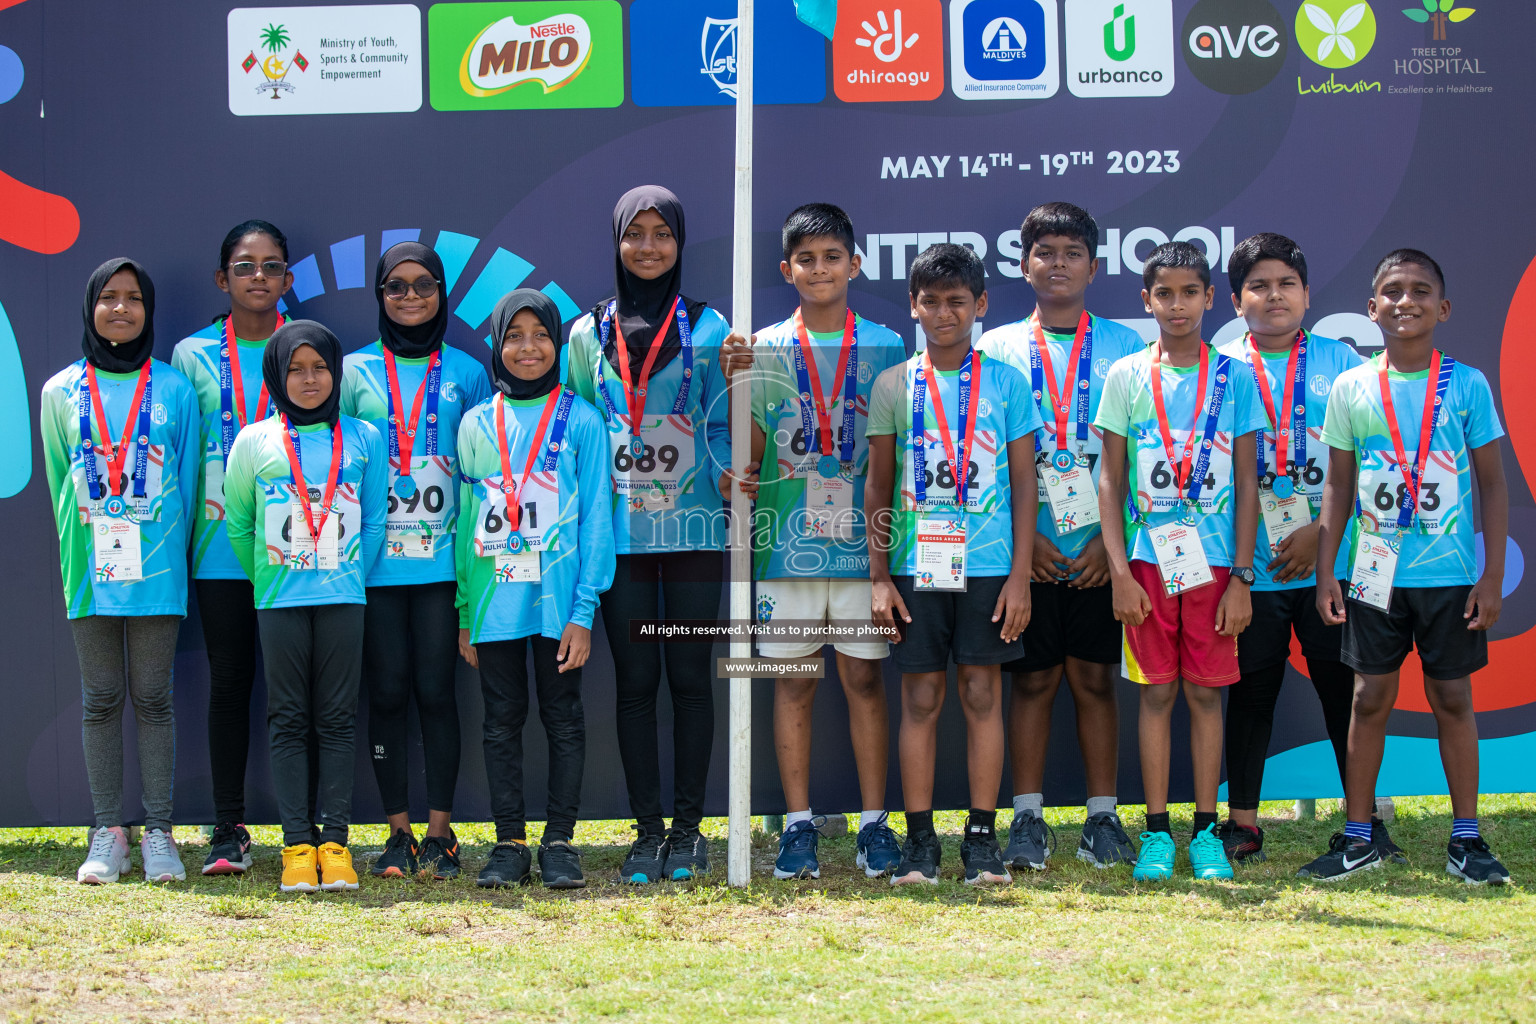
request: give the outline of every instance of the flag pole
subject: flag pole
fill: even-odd
[[[752,250],[753,60],[753,0],[738,0],[735,144],[732,320],[734,332],[749,339],[752,331]],[[729,797],[728,884],[733,887],[747,887],[751,877],[751,678],[731,677],[729,689]],[[750,502],[742,492],[739,480],[732,479],[729,547],[731,551],[730,620],[739,626],[751,620]],[[750,462],[750,384],[747,373],[734,374],[730,390],[731,430],[731,464],[733,471]],[[734,661],[751,658],[751,638],[743,636],[732,638],[729,654]]]

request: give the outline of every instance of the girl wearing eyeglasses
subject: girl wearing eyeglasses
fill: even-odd
[[[84,356],[51,378],[42,390],[40,420],[45,469],[59,536],[63,590],[82,674],[84,755],[95,815],[88,856],[76,874],[82,884],[115,882],[131,867],[123,813],[123,706],[130,699],[134,708],[145,827],[140,850],[147,880],[184,880],[185,871],[172,836],[172,791],[175,743],[171,674],[178,632],[187,609],[186,552],[189,520],[195,508],[199,456],[197,399],[182,373],[152,358],[155,288],[142,266],[121,257],[102,264],[90,277],[84,298]]]
[[[229,230],[221,246],[213,281],[230,298],[229,312],[176,345],[171,363],[193,383],[201,412],[202,461],[192,527],[192,566],[209,667],[207,731],[216,825],[201,872],[206,875],[243,873],[251,864],[252,839],[246,827],[245,783],[251,731],[250,707],[255,674],[257,621],[253,590],[232,550],[226,531],[224,485],[227,461],[235,438],[244,425],[268,418],[273,408],[262,375],[263,352],[272,334],[285,320],[277,305],[292,284],[285,234],[265,220],[248,220]]]
[[[348,844],[353,785],[354,731],[363,654],[365,584],[383,546],[388,466],[383,439],[371,424],[340,414],[340,388],[334,376],[342,362],[340,344],[330,331],[311,320],[294,320],[275,331],[262,357],[263,380],[279,414],[243,428],[231,451],[225,483],[229,542],[254,590],[268,694],[268,733],[273,783],[284,837],[282,891],[356,889],[357,880]],[[312,772],[315,796],[311,811]]]
[[[443,341],[449,317],[443,263],[431,247],[407,240],[381,254],[375,274],[379,340],[345,357],[341,389],[341,412],[373,424],[385,441],[389,462],[385,551],[368,575],[363,664],[369,705],[368,745],[391,836],[371,870],[376,876],[452,878],[460,874],[459,844],[449,823],[460,761],[460,726],[455,694],[458,618],[455,608],[455,551],[459,502],[456,442],[461,416],[492,393],[484,364]],[[425,761],[428,826],[419,847],[410,818],[408,704],[414,694]]]

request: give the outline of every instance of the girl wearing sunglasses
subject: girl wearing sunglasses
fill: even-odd
[[[386,536],[383,555],[368,574],[363,663],[369,703],[368,745],[391,836],[371,870],[376,876],[454,878],[460,873],[459,845],[449,823],[460,761],[460,726],[455,691],[459,618],[455,609],[455,549],[459,508],[457,436],[461,417],[492,392],[483,364],[443,341],[449,317],[442,261],[430,247],[411,241],[396,244],[380,256],[375,275],[379,340],[344,358],[341,412],[373,424],[385,441],[389,461]],[[409,813],[408,704],[415,695],[425,766],[428,824],[419,847]]]

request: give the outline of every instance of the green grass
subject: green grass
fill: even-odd
[[[487,826],[461,826],[467,877],[451,884],[365,879],[356,894],[279,895],[276,829],[259,828],[257,867],[244,878],[201,879],[202,832],[178,830],[191,880],[171,885],[78,886],[72,873],[86,851],[84,829],[0,830],[0,1014],[13,1021],[384,1021],[751,1020],[882,1021],[1255,1020],[1536,1021],[1536,902],[1525,885],[1536,875],[1536,796],[1485,798],[1484,831],[1516,880],[1502,889],[1471,888],[1443,873],[1450,809],[1445,799],[1400,799],[1393,833],[1412,861],[1325,888],[1293,877],[1343,823],[1332,800],[1316,822],[1291,823],[1288,804],[1264,806],[1269,863],[1241,869],[1233,882],[1133,884],[1127,872],[1099,872],[1073,859],[1081,808],[1047,812],[1061,843],[1048,872],[980,892],[957,882],[959,814],[939,814],[946,859],[942,885],[896,890],[853,869],[853,837],[822,842],[819,882],[775,882],[769,874],[776,838],[755,836],[753,886],[742,892],[723,887],[724,822],[705,823],[716,844],[716,881],[632,889],[613,882],[629,833],[623,822],[585,823],[577,832],[592,886],[576,892],[478,890],[472,883],[493,835]],[[353,833],[360,872],[379,850],[384,830],[373,825]],[[1181,846],[1191,818],[1188,807],[1174,809]],[[1127,826],[1140,827],[1140,810],[1127,808]]]

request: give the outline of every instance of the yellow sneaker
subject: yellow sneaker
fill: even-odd
[[[286,847],[282,850],[283,868],[280,885],[280,892],[314,892],[320,887],[316,864],[316,851],[313,845],[305,843]]]
[[[334,842],[322,844],[319,848],[320,874],[323,879],[319,887],[323,890],[331,891],[352,890],[358,888],[358,877],[354,869],[351,853],[348,849]]]

